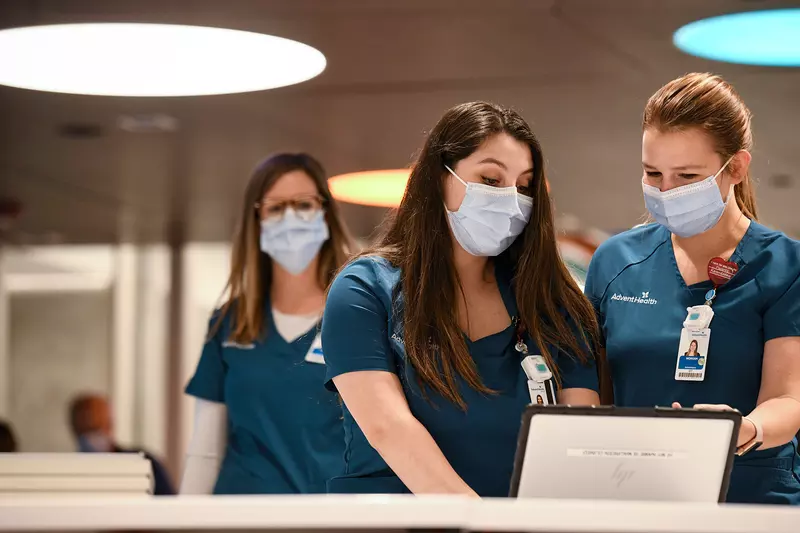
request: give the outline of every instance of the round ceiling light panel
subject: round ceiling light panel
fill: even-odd
[[[116,23],[90,23],[23,27],[0,31],[0,84],[25,89],[74,94],[135,97],[167,97],[227,94],[266,90],[300,83],[316,76],[325,69],[326,59],[320,51],[300,42],[264,34],[220,28],[158,24]]]
[[[676,47],[691,55],[718,61],[742,64],[781,67],[800,67],[800,8],[796,9],[782,9],[736,13],[699,20],[682,27],[674,34],[673,41]]]

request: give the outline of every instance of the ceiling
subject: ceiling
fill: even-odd
[[[689,71],[716,71],[733,82],[755,114],[754,166],[763,221],[798,237],[800,220],[796,213],[800,192],[798,129],[800,122],[800,69],[757,68],[715,63],[683,55],[671,46],[672,31],[691,20],[728,12],[790,6],[798,2],[762,0],[566,0],[202,0],[3,0],[0,4],[0,27],[72,22],[131,21],[210,25],[268,33],[305,42],[324,52],[329,64],[322,76],[298,86],[241,95],[162,99],[89,97],[43,93],[0,87],[0,196],[18,198],[24,207],[13,231],[25,239],[83,243],[106,242],[153,242],[174,239],[217,241],[229,239],[249,173],[258,160],[276,151],[307,151],[322,160],[331,175],[347,171],[406,166],[444,110],[457,103],[481,99],[516,107],[533,125],[544,146],[556,208],[594,226],[611,231],[629,227],[641,220],[640,118],[644,102],[662,83]],[[164,114],[177,119],[176,131],[135,133],[119,128],[120,116]],[[357,234],[367,236],[383,216],[381,209],[347,205],[346,216]],[[259,57],[251,57],[253,68],[259,68]]]

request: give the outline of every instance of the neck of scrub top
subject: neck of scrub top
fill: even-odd
[[[289,272],[280,266],[276,261],[272,261],[272,277],[270,290],[270,297],[272,305],[282,311],[291,314],[299,314],[316,311],[316,309],[305,309],[304,302],[318,302],[320,297],[324,297],[324,290],[320,283],[318,274],[320,255],[318,254],[304,271],[296,275]]]
[[[489,257],[479,256],[475,256],[464,250],[455,238],[451,236],[454,266],[461,284],[465,286],[470,286],[479,285],[486,282],[491,276],[492,272]]]
[[[679,247],[692,259],[702,261],[716,257],[720,257],[726,253],[734,250],[746,232],[749,226],[749,220],[744,215],[738,205],[732,191],[731,196],[721,217],[717,224],[707,231],[695,236],[686,238],[672,235],[673,245]]]

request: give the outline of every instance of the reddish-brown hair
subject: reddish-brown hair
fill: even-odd
[[[751,151],[753,144],[753,139],[751,127],[752,114],[739,95],[731,85],[719,76],[708,73],[691,73],[669,82],[655,93],[648,101],[643,114],[643,130],[653,128],[659,131],[669,132],[696,128],[707,134],[714,144],[717,153],[726,161],[741,150]],[[758,220],[756,200],[751,177],[748,172],[742,181],[734,187],[734,194],[738,205],[744,215],[753,220]]]

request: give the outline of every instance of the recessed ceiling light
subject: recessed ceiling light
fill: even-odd
[[[401,201],[410,175],[410,169],[390,169],[349,173],[331,177],[328,182],[333,197],[340,201],[357,204],[382,207],[398,207]]]
[[[781,9],[730,14],[696,21],[682,27],[674,34],[673,41],[676,47],[689,54],[713,60],[741,64],[785,67],[800,66],[800,9]]]
[[[155,24],[109,23],[22,27],[0,31],[0,84],[27,89],[74,94],[149,97],[209,95],[257,91],[300,83],[321,74],[326,65],[324,54],[302,43],[269,35],[219,28]]]

